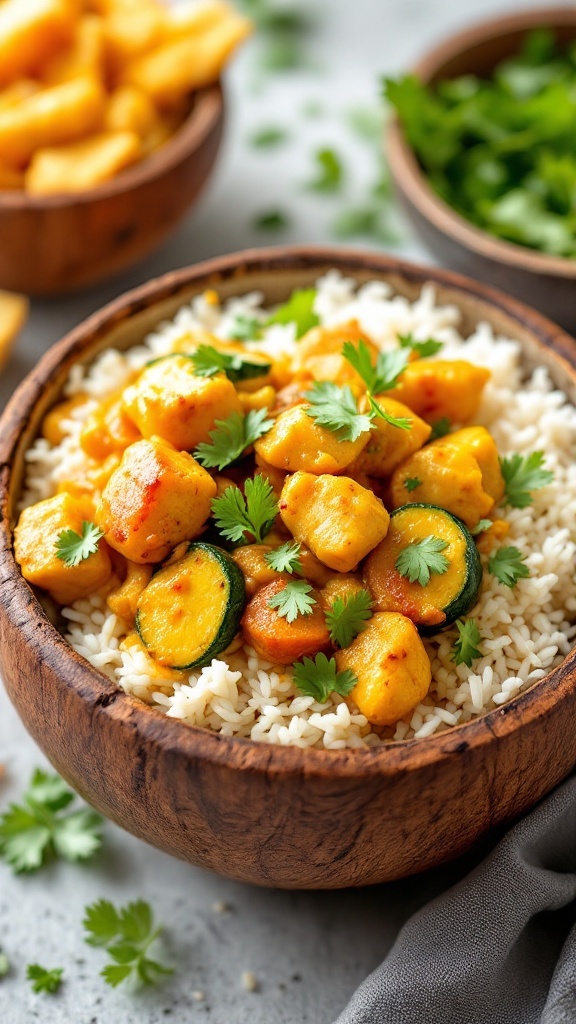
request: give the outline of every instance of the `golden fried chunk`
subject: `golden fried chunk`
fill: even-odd
[[[339,572],[350,572],[388,534],[389,516],[382,502],[371,492],[350,478],[297,472],[286,480],[281,496],[279,506],[281,518],[297,540],[307,545],[320,561]]]
[[[431,680],[431,667],[428,655],[412,621],[399,613],[376,613],[348,648],[336,652],[337,671],[351,669],[359,680],[351,694],[351,698],[360,710],[372,724],[381,726],[394,724],[412,710],[427,694]]]
[[[298,405],[281,413],[276,419],[273,428],[255,443],[255,450],[269,465],[292,472],[299,470],[316,474],[339,473],[358,457],[368,443],[371,431],[364,431],[356,441],[340,441],[335,432],[318,425],[307,413],[308,406]]]
[[[159,439],[138,441],[127,448],[119,466],[112,474],[103,491],[101,501],[96,511],[96,522],[104,532],[108,543],[128,559],[139,563],[162,561],[176,545],[197,536],[209,516],[211,501],[217,491],[216,484],[209,474],[186,452],[179,452]]]
[[[192,451],[200,442],[209,440],[209,432],[214,428],[215,420],[225,419],[234,412],[242,413],[242,407],[234,386],[223,374],[210,378],[197,376],[191,359],[182,354],[161,359],[146,368],[135,383],[126,389],[123,398],[123,408],[136,425],[144,437],[159,436],[181,451]]]
[[[500,469],[498,452],[493,438],[484,427],[476,426],[461,429],[429,444],[412,455],[397,467],[392,476],[391,485],[392,502],[394,509],[407,503],[406,479],[416,478],[420,481],[417,492],[418,501],[440,506],[462,519],[470,527],[474,527],[480,519],[489,515],[504,494],[504,483]]]
[[[141,155],[140,137],[132,132],[111,132],[94,135],[84,140],[55,148],[39,149],[35,154],[25,177],[27,191],[33,195],[48,195],[83,191],[94,187],[110,179],[123,169],[138,160]]]
[[[29,304],[27,299],[21,295],[0,290],[0,368],[4,365],[9,356],[14,342],[25,322],[28,314]]]
[[[93,517],[93,505],[84,498],[76,498],[64,492],[23,509],[14,533],[15,556],[21,568],[23,576],[31,583],[47,590],[57,603],[65,605],[91,595],[110,579],[112,572],[111,560],[105,541],[99,540],[97,552],[91,554],[76,566],[69,567],[57,555],[56,544],[61,533],[66,530],[72,530],[80,535],[83,521],[91,521]]]
[[[6,0],[0,7],[0,85],[7,84],[19,76],[33,73],[39,65],[70,40],[73,32],[76,18],[76,4],[71,0]]]
[[[403,372],[397,385],[388,395],[403,403],[429,423],[445,418],[454,423],[465,423],[475,415],[479,407],[484,387],[490,376],[490,371],[463,360],[454,361],[418,359],[409,363]]]
[[[65,144],[88,134],[99,127],[104,113],[105,97],[102,85],[95,77],[86,75],[61,84],[41,89],[16,105],[0,110],[0,159],[19,165],[29,160],[34,152],[40,148]]]

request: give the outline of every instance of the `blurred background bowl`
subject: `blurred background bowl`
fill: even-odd
[[[223,97],[220,84],[195,93],[188,118],[172,138],[153,154],[96,188],[81,192],[36,198],[20,191],[0,191],[0,287],[34,296],[62,295],[96,283],[125,269],[150,253],[175,229],[198,197],[212,170],[221,140],[223,124]]]
[[[398,119],[394,118],[389,125],[386,145],[390,169],[396,191],[409,218],[422,240],[441,263],[486,282],[491,283],[534,306],[572,332],[576,332],[576,260],[554,256],[498,239],[469,222],[446,203],[432,188],[404,134]],[[427,85],[469,73],[487,78],[500,61],[518,52],[526,33],[538,28],[550,28],[561,46],[576,40],[576,6],[557,8],[549,6],[485,21],[451,37],[426,53],[412,70]]]

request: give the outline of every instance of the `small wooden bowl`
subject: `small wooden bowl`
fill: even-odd
[[[557,257],[498,239],[473,225],[442,200],[432,188],[404,134],[398,119],[394,118],[388,128],[386,145],[390,169],[396,190],[411,221],[424,242],[443,264],[499,287],[536,307],[572,332],[576,332],[576,260]],[[576,6],[559,8],[539,8],[483,22],[453,36],[425,54],[412,70],[425,83],[433,83],[468,73],[487,77],[499,62],[519,50],[522,39],[530,30],[541,27],[552,28],[561,46],[576,39]]]
[[[48,619],[14,561],[11,530],[24,469],[24,456],[47,409],[56,401],[72,365],[111,345],[125,349],[205,288],[216,288],[223,298],[257,289],[272,303],[284,300],[294,287],[309,287],[319,275],[334,267],[361,282],[379,278],[413,301],[426,281],[434,282],[440,302],[459,306],[466,333],[481,319],[522,343],[527,368],[546,364],[556,384],[576,402],[576,343],[546,319],[508,297],[449,272],[417,267],[378,255],[312,248],[303,250],[267,250],[229,256],[166,275],[122,297],[83,323],[46,354],[15,394],[0,423],[0,661],[7,690],[26,727],[60,773],[95,807],[137,836],[181,858],[244,881],[288,888],[333,888],[382,882],[432,867],[467,850],[492,827],[520,816],[565,776],[576,762],[576,649],[544,679],[512,701],[474,721],[438,735],[373,749],[327,751],[276,746],[220,735],[170,719],[120,691],[70,648]]]
[[[223,125],[223,98],[220,86],[216,85],[196,93],[188,119],[162,148],[104,184],[83,192],[35,198],[21,191],[0,191],[0,287],[34,296],[50,296],[68,293],[110,277],[136,262],[159,245],[178,224],[197,197],[212,169],[220,143]]]

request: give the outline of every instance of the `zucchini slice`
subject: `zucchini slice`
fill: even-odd
[[[188,670],[209,664],[213,658],[227,648],[238,630],[245,603],[244,575],[229,555],[218,547],[200,541],[191,543],[186,553],[180,560],[159,570],[144,589],[137,603],[136,628],[151,657],[163,665],[179,670]]]
[[[364,580],[372,595],[378,611],[399,612],[411,619],[423,635],[432,635],[450,625],[469,610],[476,601],[482,578],[482,568],[474,539],[463,522],[445,509],[430,504],[414,503],[397,508],[391,515],[388,534],[366,560],[363,572]],[[449,562],[448,569],[442,573],[432,573],[425,587],[418,582],[411,582],[397,571],[396,561],[401,551],[412,543],[418,543],[431,536],[441,539],[447,545],[442,554]]]

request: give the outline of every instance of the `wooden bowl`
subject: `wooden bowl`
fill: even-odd
[[[473,225],[448,205],[432,188],[405,136],[399,121],[395,117],[389,125],[386,143],[389,164],[396,191],[416,231],[441,263],[499,287],[536,307],[572,332],[576,332],[576,260],[553,256],[499,239]],[[426,84],[468,73],[488,77],[497,63],[518,51],[525,33],[540,26],[552,29],[561,45],[576,39],[576,6],[558,8],[538,8],[483,22],[450,38],[424,55],[412,70]]]
[[[100,811],[136,835],[174,855],[243,881],[287,888],[332,888],[377,883],[429,868],[466,851],[492,827],[518,817],[562,779],[576,762],[576,651],[528,691],[481,718],[430,738],[406,741],[374,749],[325,751],[268,745],[187,726],[123,693],[73,651],[50,623],[29,585],[23,580],[12,553],[12,526],[23,475],[24,456],[47,409],[55,402],[73,363],[90,359],[105,346],[127,347],[205,288],[216,288],[223,298],[257,289],[272,303],[285,299],[293,288],[307,286],[332,266],[362,282],[375,278],[388,282],[400,293],[414,300],[425,281],[435,282],[440,302],[457,304],[463,312],[463,331],[470,331],[480,319],[522,343],[527,367],[546,364],[556,383],[576,402],[576,343],[546,319],[512,299],[450,272],[418,267],[378,255],[312,248],[303,250],[265,250],[229,256],[166,275],[131,292],[92,316],[52,348],[19,388],[0,422],[0,660],[7,691],[29,732],[64,778]]]
[[[217,85],[200,91],[195,95],[189,116],[182,126],[164,146],[147,158],[98,187],[80,193],[35,197],[20,191],[0,191],[0,287],[34,296],[48,296],[68,293],[116,274],[154,250],[178,224],[197,197],[213,166],[221,139],[223,123],[223,99],[221,87]]]

